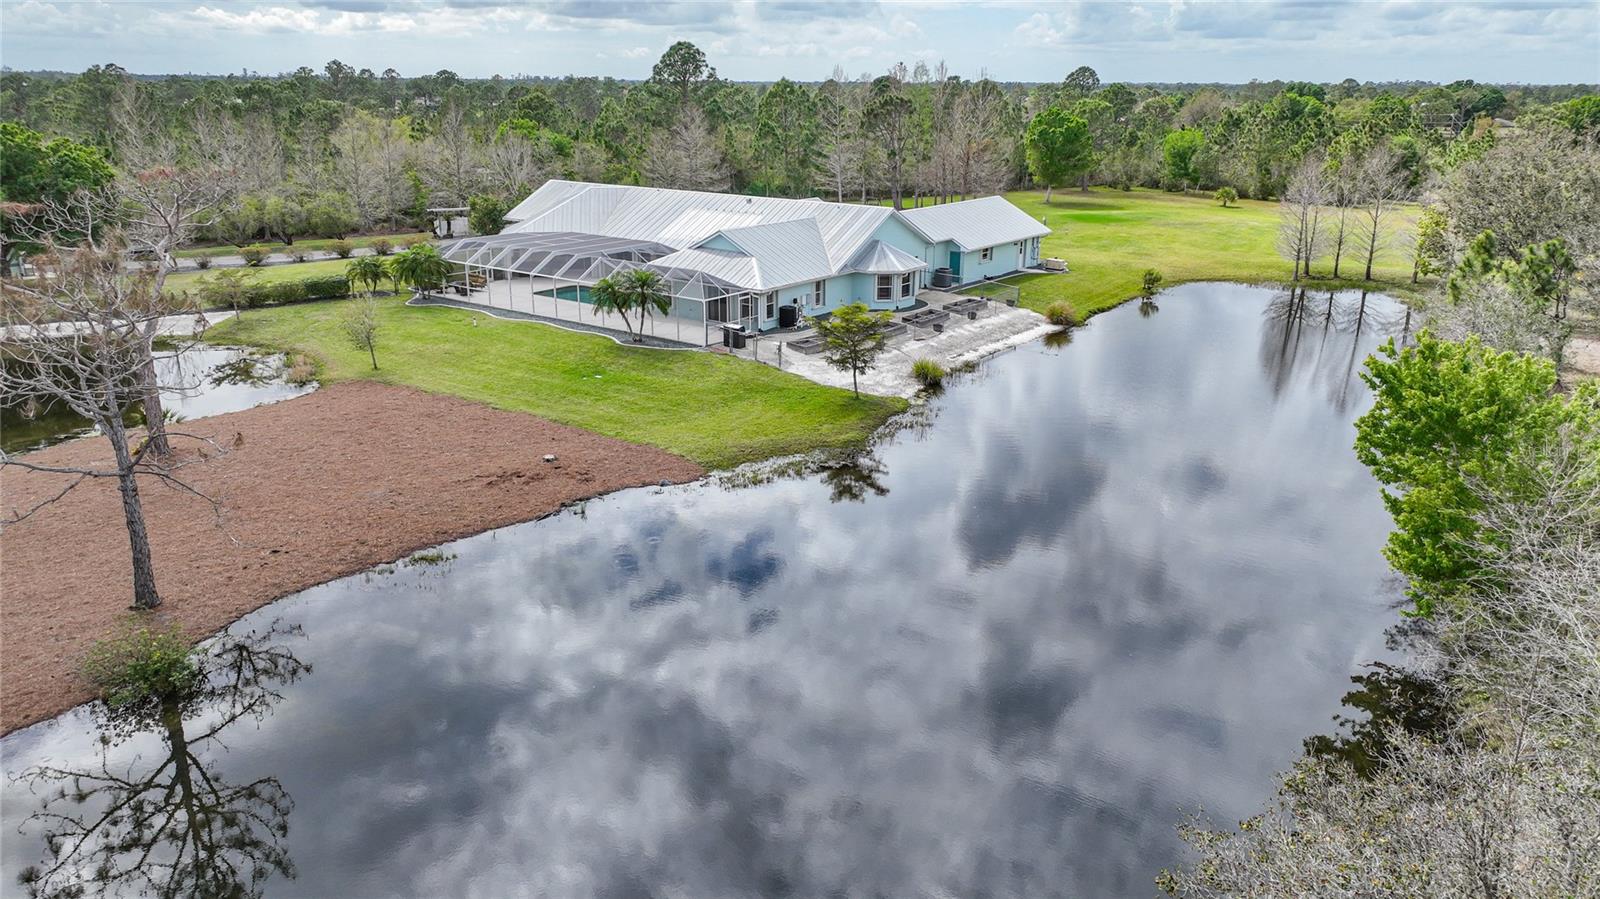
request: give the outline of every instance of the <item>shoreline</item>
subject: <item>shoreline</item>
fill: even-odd
[[[142,477],[140,485],[163,604],[145,619],[157,626],[176,622],[192,640],[202,640],[254,610],[313,586],[405,558],[419,550],[493,529],[546,517],[572,503],[626,488],[698,480],[707,470],[682,456],[472,401],[369,381],[354,381],[322,388],[304,396],[186,423],[231,450],[183,470],[183,478],[222,503],[221,526],[208,503]],[[26,520],[6,527],[0,541],[5,561],[0,578],[0,608],[5,644],[0,660],[0,737],[47,720],[94,698],[79,669],[86,650],[131,617],[127,536],[112,478],[80,486]],[[0,476],[7,507],[22,508],[58,490],[64,476],[6,468]],[[110,452],[103,438],[91,435],[28,454],[33,461],[100,465]]]

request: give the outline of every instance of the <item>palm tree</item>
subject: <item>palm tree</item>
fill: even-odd
[[[419,244],[390,258],[390,277],[398,283],[403,283],[421,292],[432,290],[441,285],[452,272],[451,264],[440,255],[436,248],[427,244]]]
[[[346,266],[346,277],[353,286],[364,286],[369,296],[376,292],[378,284],[390,276],[382,259],[374,255],[353,258]]]
[[[629,334],[633,336],[633,330],[627,314],[631,306],[631,298],[621,282],[610,277],[604,277],[589,288],[590,298],[595,309],[601,313],[614,312],[620,316]]]
[[[641,342],[644,319],[654,313],[667,314],[671,308],[672,298],[666,289],[664,280],[659,273],[642,269],[637,269],[627,273],[622,280],[622,289],[628,298],[628,305],[639,312],[639,333],[634,336],[635,342]]]

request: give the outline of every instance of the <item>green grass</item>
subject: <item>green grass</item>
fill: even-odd
[[[1143,189],[1127,192],[1097,187],[1086,194],[1073,190],[1056,190],[1048,206],[1041,191],[1012,192],[1006,198],[1036,218],[1042,216],[1053,233],[1042,241],[1041,256],[1065,258],[1071,273],[1018,275],[1006,281],[1021,287],[1020,303],[1039,312],[1057,300],[1065,300],[1084,318],[1138,296],[1145,268],[1161,271],[1164,287],[1191,281],[1217,280],[1250,283],[1288,282],[1291,266],[1275,252],[1278,223],[1277,203],[1243,200],[1225,209],[1208,196],[1183,195]],[[1363,266],[1347,250],[1339,282],[1325,276],[1311,282],[1321,287],[1366,286],[1403,295],[1413,294],[1409,261],[1393,250],[1379,255],[1373,283],[1359,280]],[[1390,220],[1390,229],[1398,230],[1418,213],[1409,207]],[[1330,276],[1331,259],[1312,265],[1314,275]]]
[[[417,238],[432,239],[433,235],[427,232],[407,232],[403,233],[354,236],[346,239],[353,247],[367,247],[379,239],[387,239],[398,250],[404,240]],[[328,251],[337,239],[329,238],[298,239],[292,246],[276,242],[266,242],[249,244],[263,246],[275,253],[298,249],[313,251]],[[180,258],[191,258],[208,255],[238,255],[239,246],[229,244],[209,247],[196,247],[177,251],[174,255]]]
[[[207,332],[218,343],[247,344],[307,354],[317,361],[323,382],[368,378],[467,398],[499,408],[530,413],[618,438],[653,445],[684,456],[713,469],[778,455],[858,445],[906,402],[897,398],[853,397],[849,391],[823,386],[764,365],[706,352],[655,350],[622,346],[605,337],[571,332],[540,324],[504,320],[455,308],[406,306],[399,298],[382,301],[377,372],[372,371],[364,352],[347,345],[339,330],[339,317],[350,301],[325,302],[252,310]]]
[[[343,275],[350,260],[346,259],[331,259],[302,263],[291,263],[242,269],[252,273],[252,283],[263,284],[337,275]],[[175,273],[167,277],[164,288],[169,291],[179,291],[195,289],[199,280],[217,269],[204,271]]]

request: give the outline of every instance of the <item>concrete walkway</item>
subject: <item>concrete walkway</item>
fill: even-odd
[[[929,358],[948,370],[1010,348],[1031,342],[1057,330],[1040,315],[1029,310],[991,303],[988,312],[975,320],[952,318],[943,331],[920,339],[911,334],[891,340],[874,368],[859,377],[859,387],[862,392],[883,395],[913,396],[922,386],[912,377],[911,366],[916,359]],[[806,355],[785,347],[779,364],[779,341],[763,339],[755,342],[756,359],[823,384],[847,389],[851,388],[851,375],[827,364],[821,354]]]

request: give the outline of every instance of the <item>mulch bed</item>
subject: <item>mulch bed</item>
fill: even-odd
[[[152,618],[181,624],[196,640],[279,597],[404,556],[431,545],[546,515],[567,503],[626,487],[693,480],[705,472],[682,457],[526,415],[402,387],[352,381],[279,403],[183,423],[180,429],[213,438],[227,453],[183,468],[182,478],[224,505],[221,526],[210,505],[150,478],[140,482],[162,604]],[[56,503],[0,533],[0,734],[60,713],[92,697],[79,672],[86,649],[126,621],[132,594],[127,538],[114,478],[82,484]],[[0,470],[0,503],[9,515],[60,489],[65,477],[6,467]],[[61,444],[25,457],[40,464],[111,466],[109,443],[94,436]],[[195,452],[195,441],[178,441],[179,453]]]

